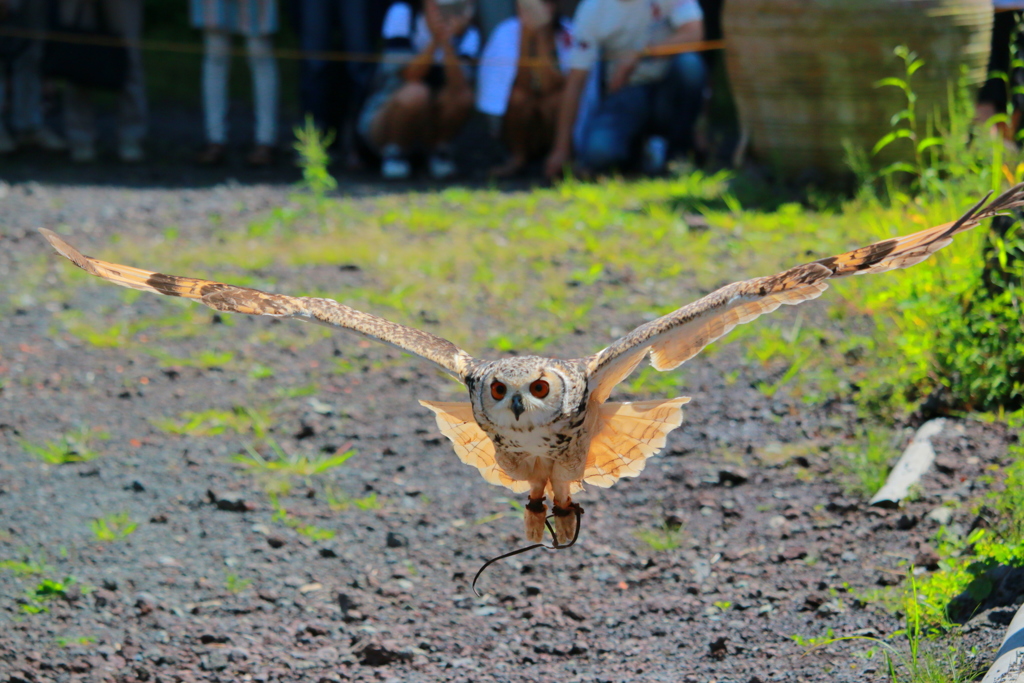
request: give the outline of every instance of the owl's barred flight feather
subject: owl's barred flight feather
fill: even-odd
[[[696,355],[708,344],[725,335],[737,325],[749,322],[784,305],[793,305],[818,297],[827,289],[829,280],[845,276],[884,272],[917,264],[952,242],[953,236],[977,226],[981,221],[1024,204],[1024,184],[1017,184],[986,205],[990,193],[956,221],[940,225],[906,236],[884,240],[846,253],[794,267],[778,274],[729,284],[694,302],[662,317],[640,326],[600,352],[586,359],[592,390],[596,396],[607,398],[613,387],[624,379],[649,352],[652,366],[658,370],[670,370]]]
[[[637,476],[645,467],[646,459],[658,453],[665,445],[668,433],[681,425],[683,420],[682,405],[690,401],[689,397],[629,403],[604,403],[600,408],[598,429],[592,438],[588,453],[583,479],[586,483],[605,488],[609,487],[621,478]]]
[[[254,289],[194,278],[169,275],[106,262],[85,256],[50,230],[39,228],[41,232],[57,252],[85,271],[125,287],[172,296],[195,299],[215,310],[273,317],[288,317],[347,329],[418,355],[433,362],[463,382],[470,356],[447,340],[418,329],[407,327],[349,307],[329,299],[291,296],[267,293]]]
[[[347,329],[428,359],[466,384],[470,403],[420,402],[435,413],[437,425],[462,461],[476,468],[487,482],[530,494],[524,513],[527,539],[539,541],[546,524],[545,496],[552,497],[556,538],[563,544],[575,538],[579,509],[570,497],[587,483],[605,488],[621,478],[639,475],[649,458],[665,447],[668,434],[681,425],[686,397],[633,403],[606,403],[613,389],[647,357],[657,371],[675,368],[736,327],[785,305],[794,305],[821,296],[832,279],[913,266],[952,242],[954,236],[997,214],[1024,205],[1024,184],[1015,186],[986,205],[988,195],[957,221],[801,265],[774,275],[729,284],[688,305],[638,327],[591,357],[569,360],[521,356],[492,361],[474,359],[452,343],[427,332],[397,324],[328,299],[286,296],[212,281],[169,275],[105,262],[82,255],[53,232],[40,229],[48,241],[62,255],[87,272],[120,285],[155,293],[194,299],[216,310],[305,320]]]
[[[487,482],[495,485],[504,486],[517,493],[529,491],[529,482],[513,480],[497,464],[495,447],[489,436],[479,427],[473,415],[471,404],[466,402],[431,402],[420,400],[420,404],[434,412],[439,430],[452,442],[457,455],[463,463],[477,468]]]

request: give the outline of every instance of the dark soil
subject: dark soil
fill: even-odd
[[[428,366],[340,334],[297,351],[274,344],[248,345],[244,359],[273,368],[273,379],[253,379],[247,370],[168,367],[147,354],[89,346],[63,333],[52,315],[67,306],[90,314],[123,301],[117,287],[91,284],[62,299],[20,294],[25,264],[48,250],[33,228],[43,226],[69,233],[88,254],[118,234],[137,235],[176,225],[184,236],[204,234],[211,214],[236,227],[289,200],[288,170],[217,186],[225,176],[191,176],[185,164],[129,170],[106,165],[88,173],[24,159],[0,188],[0,310],[12,311],[0,320],[0,560],[34,557],[51,566],[41,577],[0,570],[0,681],[576,681],[861,681],[887,678],[881,658],[857,656],[873,644],[856,640],[807,651],[790,636],[888,635],[902,627],[900,618],[861,598],[871,590],[902,581],[909,563],[927,561],[937,523],[927,515],[947,501],[964,502],[983,491],[979,478],[1004,457],[1008,436],[1000,426],[962,421],[936,445],[943,467],[926,478],[922,498],[897,510],[873,509],[843,493],[830,464],[830,450],[860,430],[854,405],[838,403],[811,409],[780,394],[768,400],[752,385],[770,372],[747,367],[731,349],[688,364],[686,421],[640,477],[578,496],[586,509],[580,541],[572,550],[523,554],[492,567],[481,579],[482,599],[468,585],[483,560],[521,545],[521,521],[499,491],[459,462],[418,399],[458,400]],[[271,436],[288,452],[328,453],[354,446],[359,454],[318,481],[300,483],[282,501],[294,520],[332,530],[335,538],[316,542],[280,520],[258,482],[230,459],[245,441],[231,432],[207,437],[170,435],[153,427],[149,418],[268,402],[279,387],[298,387],[319,381],[316,395],[277,400]],[[24,451],[19,440],[40,444],[80,425],[104,428],[111,438],[95,443],[102,456],[90,463],[44,465]],[[986,668],[1002,636],[1010,606],[985,607],[939,645],[977,646],[977,665]],[[126,510],[139,528],[124,540],[100,543],[89,529],[90,519]],[[77,581],[38,615],[21,608],[41,579]],[[567,343],[572,354],[590,353],[608,343],[602,329],[639,320],[601,321]],[[656,551],[634,534],[664,524],[681,525],[678,548]],[[354,499],[376,493],[381,508],[331,510],[322,483]],[[321,277],[314,271],[276,272],[282,290]],[[338,353],[368,369],[343,375],[326,374]],[[72,266],[53,255],[44,283],[65,281]],[[274,322],[235,316],[239,339]],[[145,295],[124,309],[124,319],[150,312],[155,298]],[[962,505],[950,520],[968,530],[976,521]],[[371,182],[356,191],[380,191]]]

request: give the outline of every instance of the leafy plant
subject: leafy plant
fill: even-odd
[[[1024,259],[1019,258],[1024,251],[1024,234],[1016,224],[1004,238],[993,234],[990,239],[991,261],[974,270],[972,281],[965,291],[949,306],[942,310],[937,321],[934,350],[938,373],[955,406],[976,410],[993,410],[1004,407],[1013,411],[1024,406]]]
[[[127,512],[120,512],[93,519],[90,523],[90,527],[96,539],[105,542],[111,542],[123,540],[133,533],[139,525],[132,520]]]
[[[75,581],[71,578],[65,578],[63,582],[46,579],[42,580],[36,587],[27,591],[20,607],[21,611],[28,614],[36,614],[48,612],[49,608],[46,603],[58,598],[66,598],[68,589]]]
[[[293,131],[296,138],[294,147],[299,156],[298,164],[302,168],[304,185],[314,196],[318,200],[322,200],[326,192],[336,189],[338,183],[330,174],[327,168],[330,158],[327,150],[336,138],[333,131],[321,132],[315,124],[312,115],[307,114],[303,127],[296,126]]]
[[[958,645],[944,645],[928,639],[929,627],[919,611],[905,612],[904,627],[885,639],[871,636],[854,636],[836,637],[829,628],[826,637],[806,638],[796,635],[790,637],[799,645],[811,648],[823,647],[841,642],[867,642],[878,646],[863,653],[868,659],[881,652],[886,676],[890,683],[965,683],[976,679],[980,672],[976,661]],[[909,580],[911,593],[917,590],[911,573]]]
[[[874,84],[876,88],[887,87],[895,87],[901,90],[906,100],[905,107],[892,116],[890,123],[893,129],[876,143],[871,154],[876,155],[900,139],[910,143],[913,162],[897,161],[890,163],[879,172],[883,176],[888,176],[898,171],[909,173],[919,179],[935,166],[936,159],[935,147],[945,144],[943,138],[930,135],[919,140],[917,109],[917,96],[910,84],[913,75],[924,65],[924,61],[902,44],[894,49],[894,54],[904,62],[904,78],[894,77],[884,78]],[[926,150],[932,152],[926,160],[925,154]]]
[[[1013,228],[988,236],[980,229],[957,237],[958,249],[941,251],[937,260],[946,262],[943,268],[911,268],[898,280],[892,277],[875,287],[863,303],[866,309],[884,312],[876,321],[880,348],[895,347],[881,368],[863,383],[864,404],[880,409],[884,406],[915,401],[939,388],[947,408],[972,410],[1015,409],[1024,404],[1024,327],[1021,323],[1021,302],[1024,297],[1024,238]],[[951,88],[945,120],[937,113],[926,125],[927,136],[918,138],[921,127],[910,79],[923,63],[903,46],[895,51],[904,63],[905,78],[884,79],[876,85],[901,88],[908,104],[892,117],[893,130],[877,142],[875,152],[895,144],[910,144],[913,162],[895,162],[882,170],[889,200],[909,204],[915,200],[892,181],[897,171],[910,174],[909,190],[930,205],[965,196],[961,206],[971,203],[965,193],[980,195],[985,189],[999,191],[1006,181],[1014,184],[1024,173],[1021,163],[1011,170],[1001,136],[976,135],[969,141],[973,111],[972,99],[964,80]],[[872,197],[872,177],[862,176],[862,198]],[[1010,119],[1002,115],[984,124],[1005,123]]]

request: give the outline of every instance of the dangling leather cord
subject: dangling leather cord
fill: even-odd
[[[482,573],[491,565],[501,560],[539,548],[547,550],[563,550],[572,547],[577,541],[580,532],[583,509],[578,503],[572,503],[572,509],[576,516],[576,526],[574,536],[567,544],[559,545],[556,534],[549,521],[553,515],[549,515],[545,520],[545,526],[552,536],[553,544],[549,546],[542,543],[538,543],[514,550],[486,561],[476,573],[471,584],[472,589],[478,598],[482,596],[476,589],[476,584]]]

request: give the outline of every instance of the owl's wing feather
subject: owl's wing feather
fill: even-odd
[[[682,405],[689,402],[688,396],[671,399],[628,403],[605,403],[600,406],[597,430],[591,440],[583,477],[584,482],[601,487],[609,487],[622,477],[636,476],[644,469],[647,459],[661,450],[665,445],[668,433],[681,425],[683,418]]]
[[[439,430],[452,442],[456,453],[462,462],[477,468],[488,483],[506,487],[517,493],[528,491],[530,487],[529,482],[514,480],[501,469],[496,461],[495,447],[488,435],[477,424],[473,415],[471,403],[465,402],[430,402],[421,400],[420,404],[434,412]]]
[[[749,322],[784,305],[793,305],[818,297],[827,289],[829,280],[844,276],[883,272],[917,264],[952,242],[953,236],[973,228],[986,219],[1024,204],[1024,184],[1018,184],[986,205],[990,193],[956,221],[940,225],[906,236],[884,240],[852,251],[795,267],[778,274],[729,284],[682,308],[638,327],[603,350],[583,360],[587,365],[593,400],[606,401],[614,386],[627,377],[649,353],[654,369],[665,371],[672,369],[699,353],[705,346],[728,333],[737,325]]]
[[[284,318],[292,318],[347,329],[422,357],[434,363],[462,381],[472,358],[452,343],[442,338],[421,330],[405,326],[352,308],[330,299],[281,295],[244,287],[199,279],[170,275],[102,261],[84,255],[50,230],[39,228],[41,232],[55,250],[86,272],[125,287],[172,296],[194,299],[216,310]]]

